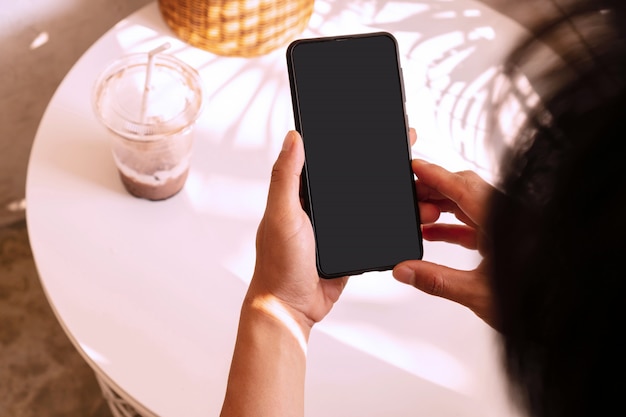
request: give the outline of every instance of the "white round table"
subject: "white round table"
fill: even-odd
[[[165,25],[154,2],[120,22],[90,48],[67,75],[46,110],[33,145],[27,176],[27,225],[36,264],[50,304],[71,341],[94,370],[116,415],[217,416],[221,408],[242,299],[253,269],[255,232],[264,208],[270,171],[285,133],[293,124],[284,48],[254,59],[220,57],[179,42]],[[464,307],[424,294],[396,282],[389,273],[372,273],[352,278],[341,299],[327,319],[313,330],[308,353],[306,408],[307,416],[442,416],[475,417],[514,415],[506,398],[494,332]],[[522,29],[515,23],[472,0],[407,2],[397,1],[318,0],[305,37],[384,30],[392,32],[400,42],[409,121],[420,133],[413,154],[454,169],[474,169],[490,175],[489,99],[499,62]],[[172,53],[200,71],[209,101],[198,124],[191,172],[183,191],[167,201],[152,202],[131,197],[122,187],[112,158],[106,132],[96,121],[89,101],[93,83],[102,68],[125,53],[149,51],[169,40]],[[470,269],[479,262],[476,253],[443,244],[425,243],[425,259]]]

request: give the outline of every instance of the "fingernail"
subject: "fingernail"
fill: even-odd
[[[294,140],[294,135],[293,131],[289,131],[286,135],[283,143],[282,150],[282,151],[286,151],[290,150],[293,144]]]
[[[406,284],[413,285],[415,278],[414,272],[411,268],[404,266],[399,266],[393,270],[393,275],[395,279]]]

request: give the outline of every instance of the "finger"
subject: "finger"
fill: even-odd
[[[453,213],[458,220],[465,224],[475,228],[477,225],[471,218],[452,201],[448,199],[436,200],[422,200],[419,202],[420,206],[425,205],[429,205],[433,207],[427,209],[432,211],[436,210],[440,213]],[[424,223],[428,223],[426,220]]]
[[[414,173],[418,176],[419,180],[435,191],[451,200],[463,210],[475,224],[482,224],[482,216],[484,213],[484,204],[490,190],[490,186],[476,174],[470,171],[465,171],[453,173],[437,165],[429,163],[425,161],[416,159],[412,161],[412,166]]]
[[[302,142],[299,134],[294,131],[289,131],[284,140],[282,149],[272,169],[270,185],[268,194],[267,211],[271,212],[275,210],[280,212],[286,209],[301,208],[299,191],[300,187],[300,177],[304,162],[304,152]]]
[[[427,184],[422,181],[418,179],[415,181],[415,185],[418,198],[420,201],[435,200],[442,200],[447,198],[436,190]]]
[[[428,198],[423,197],[418,199],[419,202],[432,205],[437,207],[439,211],[444,212],[454,213],[459,209],[457,205],[452,201],[444,196],[440,196],[440,198],[434,198],[431,194]]]
[[[415,129],[413,128],[409,128],[409,135],[410,145],[412,146],[416,143],[417,139],[417,134]]]
[[[474,250],[478,248],[477,234],[475,229],[464,225],[442,224],[430,224],[422,226],[422,234],[424,239],[430,241],[434,241],[450,243],[459,245],[468,249]]]
[[[436,222],[439,219],[441,211],[436,204],[434,204],[427,202],[418,202],[420,218],[420,222],[423,224],[427,224]]]
[[[463,271],[454,269],[425,261],[416,261],[412,260],[403,262],[397,265],[393,270],[393,277],[400,282],[410,285],[430,295],[441,297],[461,304],[473,309],[483,303],[489,292],[485,282],[477,277],[477,271]]]

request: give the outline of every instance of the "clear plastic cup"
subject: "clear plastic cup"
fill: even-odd
[[[192,151],[194,126],[203,106],[203,95],[200,77],[196,70],[176,57],[166,54],[155,54],[150,61],[148,52],[125,56],[114,62],[102,72],[95,84],[93,95],[93,106],[98,119],[110,132],[113,157],[126,190],[134,196],[151,200],[162,200],[172,197],[183,188],[189,171]]]

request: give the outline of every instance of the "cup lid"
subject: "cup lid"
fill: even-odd
[[[199,116],[203,105],[203,93],[200,76],[197,71],[176,57],[166,54],[157,54],[152,57],[152,63],[149,68],[149,57],[147,53],[140,53],[125,56],[114,62],[101,73],[94,87],[93,104],[98,119],[107,127],[116,133],[125,137],[142,140],[152,140],[164,135],[174,134],[185,129],[193,124]],[[146,84],[147,76],[150,82]]]

